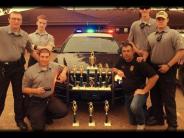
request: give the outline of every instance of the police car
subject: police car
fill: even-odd
[[[59,53],[56,57],[55,62],[58,62],[59,64],[63,64],[67,65],[70,71],[71,71],[74,66],[77,66],[78,71],[81,65],[82,65],[84,70],[89,66],[90,66],[89,59],[90,56],[93,51],[96,61],[95,59],[95,64],[97,65],[101,64],[104,68],[108,63],[109,68],[113,67],[117,61],[120,56],[118,52],[119,48],[119,43],[116,41],[111,33],[100,33],[92,32],[94,31],[88,29],[88,31],[84,32],[78,32],[68,37],[61,48],[57,49],[57,53]],[[78,94],[72,93],[68,93],[68,83],[65,87],[66,91],[63,89],[63,85],[56,83],[56,89],[55,89],[57,96],[62,97],[60,98],[65,98],[70,101],[71,100],[75,99],[80,100],[104,100],[104,98],[106,98],[108,94],[100,92],[98,90],[95,92],[81,92],[83,93],[78,92]],[[112,95],[110,94],[110,95],[112,99]],[[70,82],[68,82],[69,84],[70,86]],[[75,96],[73,95],[71,94],[75,94]],[[66,93],[62,92],[65,91]]]

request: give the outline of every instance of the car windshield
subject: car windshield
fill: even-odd
[[[98,52],[115,53],[117,53],[118,48],[119,48],[117,43],[113,38],[109,37],[93,37],[85,36],[87,37],[82,36],[84,37],[71,37],[64,46],[63,52],[89,52],[93,51]]]

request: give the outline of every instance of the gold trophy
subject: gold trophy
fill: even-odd
[[[94,110],[93,103],[91,102],[89,102],[89,110],[88,108],[89,112],[89,121],[88,126],[95,126],[95,121],[93,119],[93,114]]]
[[[74,82],[74,86],[76,86],[76,81],[77,81],[76,77],[77,67],[75,64],[72,69],[73,71]]]
[[[104,126],[111,126],[111,122],[109,120],[108,115],[109,107],[109,103],[106,99],[105,101],[104,109],[105,111],[105,119]]]
[[[99,63],[99,69],[98,67],[99,73],[99,86],[102,87],[102,68],[103,68],[101,63]]]
[[[77,127],[79,126],[79,123],[76,118],[77,114],[76,115],[78,108],[77,104],[75,100],[74,99],[72,103],[73,117],[73,122],[72,126]]]
[[[82,64],[80,67],[80,85],[82,88],[83,84],[83,74],[84,68]]]
[[[91,66],[91,68],[95,68],[94,67],[96,61],[96,57],[94,56],[94,52],[92,50],[90,57],[89,58],[89,62]]]
[[[106,73],[105,78],[105,86],[108,87],[108,74],[109,70],[109,66],[106,62],[105,67],[105,75]]]

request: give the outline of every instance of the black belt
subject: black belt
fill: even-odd
[[[4,62],[0,61],[0,65],[6,66],[10,66],[19,65],[21,64],[21,59],[20,59],[16,61],[2,61]]]
[[[28,97],[31,99],[29,100],[38,101],[49,101],[51,97],[51,96],[43,98],[34,96]]]

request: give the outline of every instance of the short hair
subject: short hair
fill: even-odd
[[[9,15],[9,19],[11,15],[12,14],[20,14],[22,16],[21,12],[17,11],[12,11]]]
[[[130,46],[133,48],[133,46],[127,39],[126,41],[122,41],[121,43],[121,47],[125,47]]]
[[[50,56],[51,54],[50,50],[47,49],[47,48],[43,48],[39,50],[38,54],[40,55],[42,53],[49,53]]]
[[[41,19],[48,20],[46,15],[39,15],[38,17],[37,15],[37,20]]]

